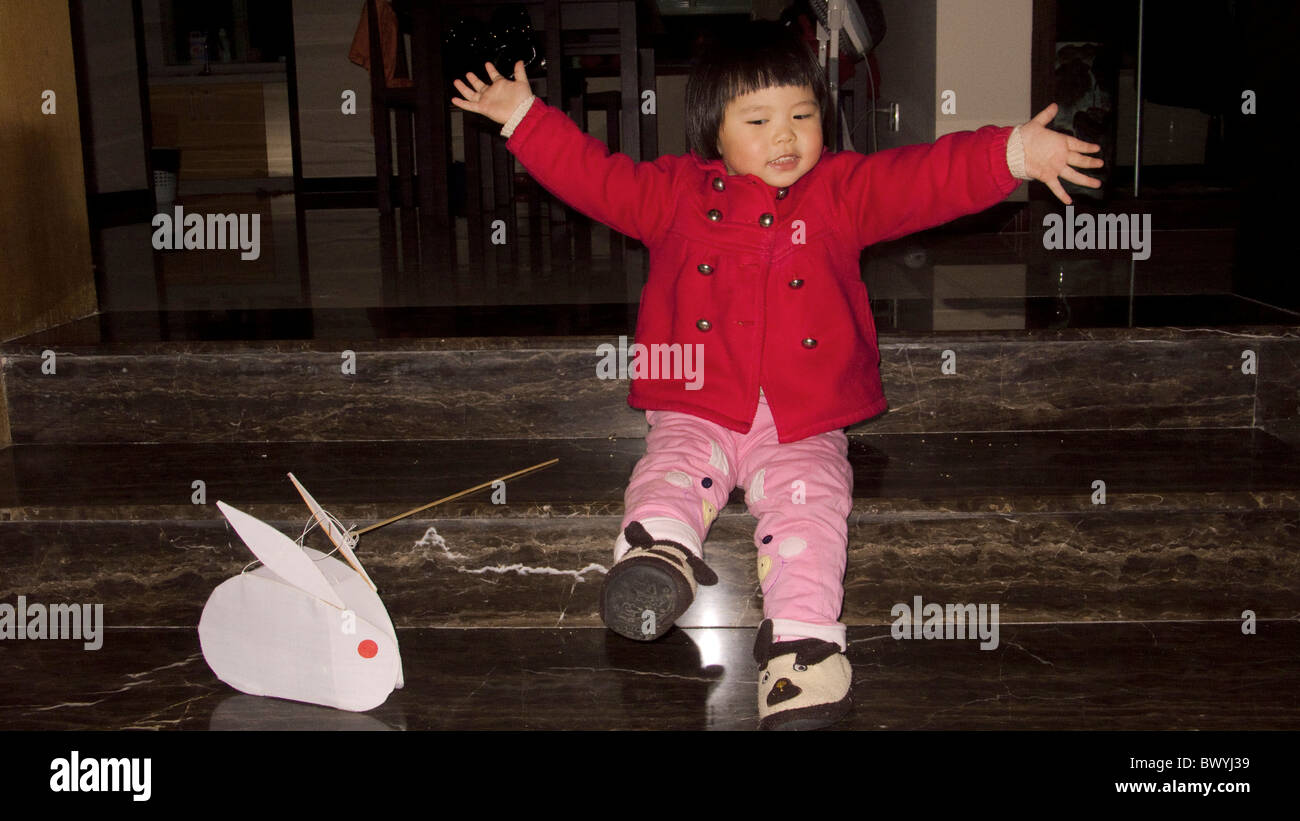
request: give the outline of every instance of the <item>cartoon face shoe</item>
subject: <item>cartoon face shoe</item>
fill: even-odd
[[[803,639],[773,643],[773,621],[764,619],[760,627],[754,650],[755,661],[759,664],[758,689],[759,728],[765,730],[809,730],[828,726],[846,715],[851,707],[852,668],[838,644],[817,639]]]
[[[665,540],[655,541],[639,522],[630,522],[623,535],[631,547],[607,574],[601,594],[600,615],[605,624],[615,633],[634,640],[651,641],[664,635],[693,602],[698,585],[715,585],[719,578],[701,559],[677,542]]]

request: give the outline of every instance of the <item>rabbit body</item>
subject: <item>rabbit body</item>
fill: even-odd
[[[210,595],[199,621],[199,636],[204,658],[218,678],[242,692],[330,706],[359,713],[381,705],[393,690],[404,685],[396,633],[382,601],[356,571],[340,561],[310,548],[301,547],[253,517],[219,503],[246,543],[265,562],[276,551],[300,550],[324,579],[311,576],[313,589],[322,589],[315,582],[324,581],[343,609],[304,588],[301,574],[294,584],[265,565],[222,582]],[[273,543],[270,532],[287,544]]]

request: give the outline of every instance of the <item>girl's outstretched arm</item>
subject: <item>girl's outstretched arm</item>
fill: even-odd
[[[522,61],[516,63],[514,80],[503,77],[490,63],[485,65],[490,85],[469,72],[466,84],[456,79],[455,86],[465,96],[451,101],[464,110],[479,113],[499,123],[511,125],[507,147],[542,186],[575,209],[647,245],[666,228],[672,216],[671,201],[673,170],[679,159],[668,155],[653,162],[635,162],[623,153],[612,154],[602,142],[582,132],[567,115],[532,96]]]
[[[914,233],[987,208],[1001,201],[1024,180],[1036,179],[1045,183],[1062,202],[1070,202],[1057,177],[1096,189],[1100,182],[1069,167],[1098,168],[1103,160],[1084,156],[1081,152],[1099,150],[1099,146],[1048,129],[1056,110],[1054,103],[1030,121],[1016,128],[986,126],[978,130],[950,133],[932,143],[892,149],[867,156],[852,154],[845,157],[845,171],[839,185],[846,211],[845,216],[862,247]]]
[[[924,230],[985,209],[1003,200],[1022,183],[1011,171],[1008,158],[1008,145],[1013,128],[986,126],[978,130],[950,133],[931,143],[904,146],[868,155],[845,152],[840,155],[844,170],[835,182],[844,211],[841,218],[859,246],[864,247]]]

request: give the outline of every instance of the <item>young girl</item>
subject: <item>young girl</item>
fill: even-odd
[[[994,206],[1026,179],[1038,179],[1069,204],[1057,176],[1092,188],[1101,184],[1069,167],[1097,168],[1103,161],[1081,155],[1100,147],[1049,130],[1054,103],[1025,125],[948,134],[934,143],[873,153],[829,152],[825,143],[829,98],[824,75],[808,46],[779,24],[758,21],[702,53],[688,81],[685,103],[690,154],[637,163],[581,132],[565,114],[533,97],[521,62],[512,81],[486,63],[489,85],[470,72],[452,103],[502,124],[507,147],[540,184],[571,206],[648,246],[651,266],[640,302],[635,341],[672,356],[697,351],[694,380],[663,366],[631,382],[629,403],[648,412],[647,452],[635,468],[626,492],[624,525],[602,593],[601,614],[609,629],[629,638],[649,641],[663,635],[692,602],[698,585],[718,581],[702,559],[702,541],[733,488],[744,487],[748,509],[758,520],[755,537],[765,618],[757,636],[758,710],[762,728],[807,729],[833,723],[850,709],[851,674],[841,613],[852,483],[844,427],[885,411],[875,327],[859,265],[861,249]]]

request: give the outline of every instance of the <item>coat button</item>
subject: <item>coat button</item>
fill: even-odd
[[[717,209],[710,209],[707,214],[708,218],[713,221],[717,222],[721,221],[722,217],[722,212]]]
[[[806,348],[811,349],[816,347],[818,343],[816,339],[811,337],[802,339],[802,345]]]
[[[704,275],[708,275],[712,274],[714,270],[713,266],[706,263],[702,263],[697,266],[697,270]]]
[[[720,192],[725,190],[725,181],[720,177],[715,177],[712,182],[712,186],[715,190]]]
[[[795,289],[801,288],[804,284],[804,280],[796,278],[791,280],[788,284],[790,288]]]
[[[776,200],[783,200],[788,194],[788,188],[783,187],[779,189],[776,195]]]
[[[759,224],[764,227],[770,227],[774,222],[774,215],[770,213],[763,213],[759,219]]]
[[[711,328],[711,323],[706,319],[701,319],[697,321],[696,325],[699,330],[703,332],[708,332]]]

